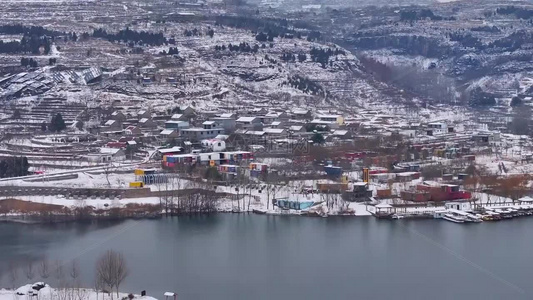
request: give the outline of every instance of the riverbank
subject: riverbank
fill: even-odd
[[[16,199],[2,199],[0,202],[0,222],[7,222],[31,224],[52,223],[59,223],[81,221],[104,220],[146,219],[151,219],[160,218],[162,214],[159,205],[143,204],[138,204],[130,203],[120,207],[110,207],[99,209],[89,205],[79,206],[73,206],[69,207],[64,205],[41,203]]]
[[[340,202],[340,200],[322,199],[319,194],[309,195],[297,200],[282,200],[283,204],[306,204],[306,209],[292,209],[271,203],[272,199],[251,194],[239,195],[230,195],[226,197],[218,198],[211,197],[210,194],[188,194],[177,196],[177,194],[170,197],[126,198],[121,200],[97,199],[82,199],[72,200],[54,196],[23,196],[16,199],[0,199],[0,221],[31,223],[51,223],[96,220],[148,219],[159,218],[165,215],[179,215],[225,213],[253,213],[275,215],[292,215],[316,217],[339,216],[371,216],[365,204],[359,203]]]
[[[460,202],[440,206],[398,207],[382,203],[349,203],[341,209],[330,209],[328,203],[323,201],[319,202],[306,201],[302,202],[295,202],[291,204],[310,204],[304,209],[298,209],[280,208],[286,201],[277,206],[271,205],[269,209],[265,209],[262,203],[250,203],[246,205],[245,198],[237,200],[229,199],[216,200],[209,208],[196,203],[192,207],[189,202],[185,210],[183,204],[161,202],[157,203],[143,204],[141,199],[136,199],[134,203],[119,201],[112,202],[110,206],[100,204],[95,207],[82,201],[73,203],[69,206],[16,199],[0,199],[0,222],[31,224],[79,222],[135,220],[146,219],[158,219],[166,216],[206,215],[220,213],[240,213],[282,216],[320,217],[324,218],[336,216],[351,217],[373,216],[379,219],[397,220],[402,219],[436,219],[452,221],[459,223],[490,221],[495,221],[533,215],[533,205],[514,205],[510,203],[494,206],[486,203],[475,208],[470,208],[470,203],[462,202],[463,206],[467,207],[466,212],[446,207],[461,204]],[[351,208],[354,204],[358,209]],[[58,199],[60,203],[66,200]],[[464,222],[457,222],[461,218]]]
[[[6,300],[29,299],[35,297],[41,300],[62,300],[66,299],[87,300],[105,300],[118,299],[141,300],[156,300],[158,299],[148,296],[143,296],[126,293],[113,294],[113,295],[92,289],[80,288],[53,288],[46,284],[39,282],[40,283],[27,284],[16,289],[0,289],[0,300]]]

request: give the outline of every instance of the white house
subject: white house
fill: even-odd
[[[101,154],[106,154],[111,155],[112,161],[122,161],[126,159],[126,157],[125,153],[123,149],[115,148],[110,148],[104,147],[99,149]]]
[[[447,202],[445,204],[445,208],[448,210],[471,211],[471,206],[469,202]]]
[[[446,134],[448,133],[448,126],[446,122],[432,122],[427,125],[427,135],[431,136],[435,135]]]
[[[339,125],[343,125],[344,123],[344,119],[342,115],[334,114],[319,114],[316,116],[316,120],[319,120],[323,122],[336,123]]]
[[[203,140],[201,141],[202,147],[203,147],[212,151],[216,152],[220,151],[224,151],[226,149],[226,145],[225,141],[214,139],[206,139],[208,140]]]
[[[96,153],[90,154],[87,155],[87,160],[91,162],[99,163],[123,161],[126,159],[126,155],[124,150],[122,149],[116,148],[112,148],[102,147],[104,148],[100,148],[100,153]]]

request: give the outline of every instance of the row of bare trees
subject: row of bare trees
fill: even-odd
[[[216,211],[218,197],[214,189],[215,184],[192,180],[185,180],[180,176],[176,176],[172,174],[167,181],[156,184],[158,190],[161,209],[165,211],[165,213],[173,215],[178,214],[203,213],[207,213]]]
[[[56,285],[55,292],[48,295],[50,300],[86,300],[88,297],[87,290],[81,288],[80,275],[80,268],[77,260],[73,260],[70,264],[66,264],[58,260],[52,262],[47,259],[37,262],[33,260],[29,260],[24,264],[9,263],[6,274],[7,276],[1,277],[2,271],[0,269],[0,287],[2,287],[4,277],[7,279],[11,288],[15,289],[17,284],[25,280],[31,283],[39,279],[45,282],[54,280]],[[109,294],[113,300],[112,292],[115,291],[118,299],[119,295],[119,290],[121,285],[129,273],[125,258],[122,253],[111,250],[109,250],[101,255],[96,264],[94,288],[97,294],[97,300],[99,293],[105,294]]]

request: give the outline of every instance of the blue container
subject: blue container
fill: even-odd
[[[327,175],[332,176],[339,177],[341,176],[343,172],[342,168],[333,166],[325,166],[324,169]]]

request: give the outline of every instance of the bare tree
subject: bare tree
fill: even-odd
[[[101,282],[112,290],[115,286],[117,294],[117,297],[119,297],[119,288],[121,284],[128,275],[128,269],[123,254],[112,250],[109,250],[101,256],[97,262],[96,266],[97,280]]]
[[[47,259],[45,259],[41,261],[39,267],[39,274],[41,278],[41,279],[45,280],[50,277],[49,263]]]
[[[76,292],[75,299],[76,300],[87,300],[89,295],[89,293],[87,289],[79,288],[74,292]]]
[[[24,271],[26,278],[30,281],[32,281],[35,276],[35,269],[33,265],[33,261],[30,259],[29,258],[28,263],[26,268]]]
[[[96,292],[96,300],[98,300],[98,295],[101,290],[103,294],[104,292],[105,284],[103,281],[102,277],[97,273],[95,277],[94,285],[94,289]]]
[[[111,183],[109,177],[109,176],[111,173],[111,169],[113,166],[112,162],[111,164],[106,164],[103,168],[104,175],[107,182],[107,187],[111,187]]]

